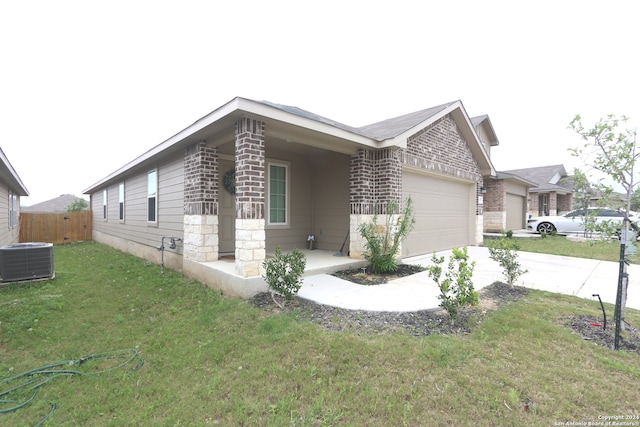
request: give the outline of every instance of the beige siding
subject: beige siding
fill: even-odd
[[[312,156],[290,153],[285,151],[267,150],[267,160],[289,162],[291,202],[290,207],[290,226],[286,228],[267,227],[266,232],[267,251],[272,253],[278,245],[284,250],[308,247],[307,236],[313,233],[317,240],[313,248],[338,251],[349,229],[349,156],[326,151],[318,152]]]
[[[313,230],[317,240],[317,249],[338,251],[344,241],[349,229],[349,172],[350,160],[349,156],[342,155],[335,153],[327,153],[324,157],[315,159],[314,165],[315,177],[313,184],[313,204],[314,208],[313,223]],[[349,250],[347,244],[344,251]]]
[[[480,140],[483,144],[486,151],[489,157],[491,153],[490,136],[487,131],[485,126],[481,125],[476,128],[476,131],[478,136]]]
[[[158,203],[157,224],[147,223],[147,174],[152,168],[145,169],[142,173],[124,178],[125,190],[125,222],[120,222],[119,217],[119,199],[118,188],[121,181],[112,183],[107,189],[108,193],[108,217],[105,222],[102,213],[102,188],[91,195],[91,208],[93,212],[93,227],[96,232],[155,247],[160,245],[161,237],[166,236],[183,237],[183,159],[180,157],[170,162],[164,163],[157,167],[158,175]],[[181,244],[177,250],[181,252]]]
[[[289,216],[289,225],[285,227],[266,225],[266,248],[268,252],[274,252],[277,245],[285,251],[295,248],[305,248],[306,238],[311,231],[312,203],[312,193],[310,189],[313,174],[307,158],[303,156],[279,151],[267,150],[267,163],[281,161],[289,164],[289,189],[290,193]],[[265,213],[268,221],[268,212]],[[264,197],[268,197],[266,191]]]

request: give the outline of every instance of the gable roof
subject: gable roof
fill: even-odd
[[[347,154],[355,154],[359,147],[381,148],[394,146],[405,147],[409,137],[448,114],[453,118],[478,163],[483,175],[495,176],[495,170],[483,145],[480,141],[460,100],[357,128],[341,123],[296,107],[273,103],[268,101],[257,101],[237,97],[198,120],[191,125],[84,190],[85,195],[116,180],[120,176],[135,168],[149,167],[159,156],[178,152],[190,144],[200,140],[205,140],[212,137],[232,139],[236,121],[249,115],[255,117],[268,123],[267,131],[288,138],[291,134],[297,143],[318,146]]]
[[[484,147],[477,134],[474,125],[463,107],[462,102],[458,100],[436,106],[356,128],[343,124],[296,107],[273,103],[268,101],[260,101],[259,103],[302,117],[326,124],[344,130],[348,132],[366,137],[378,143],[378,147],[398,146],[405,147],[407,138],[444,116],[451,114],[463,136],[467,142],[482,171],[483,175],[495,176],[495,170]],[[484,115],[481,121],[486,121],[490,127],[490,132],[494,132],[487,115]],[[496,143],[490,145],[497,145],[497,137],[495,137]]]
[[[26,207],[21,209],[22,212],[29,212],[34,213],[38,212],[55,213],[61,213],[67,211],[67,207],[76,201],[76,199],[82,199],[71,194],[65,194],[53,199],[52,199]]]
[[[440,105],[426,109],[385,120],[358,128],[358,133],[370,137],[379,141],[394,138],[415,127],[427,121],[438,113],[444,111],[456,102],[449,103]]]
[[[477,128],[481,126],[485,127],[487,135],[490,137],[488,142],[491,146],[495,146],[499,145],[499,140],[488,115],[486,114],[480,116],[472,117],[471,121],[474,127]]]
[[[554,165],[505,171],[503,172],[519,176],[527,180],[534,182],[536,186],[530,189],[530,192],[550,192],[554,191],[562,193],[572,192],[573,190],[571,182],[565,179],[567,176],[566,170],[562,164]]]
[[[6,156],[0,147],[0,182],[4,183],[8,188],[17,194],[21,196],[28,196],[29,192],[28,191]]]

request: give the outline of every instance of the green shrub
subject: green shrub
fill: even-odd
[[[433,265],[428,267],[428,274],[438,285],[441,293],[438,297],[441,301],[440,306],[444,308],[448,313],[452,321],[456,321],[459,309],[469,305],[476,305],[478,302],[478,295],[473,286],[472,279],[475,262],[469,263],[469,257],[467,253],[467,247],[460,248],[452,248],[452,255],[449,257],[448,268],[442,281],[441,278],[443,271],[442,265],[444,261],[444,256],[438,257],[434,251],[432,258]]]
[[[521,266],[518,260],[518,254],[519,246],[516,240],[505,238],[505,235],[501,239],[491,242],[488,247],[490,256],[491,259],[499,263],[499,264],[503,269],[503,274],[508,284],[512,286],[519,277],[527,272],[527,270],[522,270]]]
[[[511,239],[513,236],[513,231],[511,230],[507,230],[505,234],[507,238]]]
[[[306,265],[306,257],[300,250],[295,249],[285,254],[282,253],[280,247],[276,247],[275,257],[264,261],[265,274],[263,277],[268,284],[274,301],[278,306],[283,307],[276,301],[274,293],[284,297],[285,302],[291,300],[298,291],[302,285],[301,277],[304,272]]]
[[[374,216],[371,222],[367,222],[362,224],[358,227],[358,231],[365,241],[365,252],[363,256],[369,263],[371,270],[374,274],[387,273],[392,273],[398,270],[397,258],[401,242],[405,239],[414,226],[415,220],[413,213],[412,199],[409,197],[406,202],[404,212],[398,215],[394,213],[398,211],[398,203],[392,201],[387,203],[386,208],[386,222],[384,226],[377,224],[377,215]]]

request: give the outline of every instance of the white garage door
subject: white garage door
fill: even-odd
[[[506,224],[507,230],[520,230],[525,228],[524,221],[525,217],[524,208],[524,197],[519,195],[511,194],[507,193],[506,198]]]
[[[475,244],[470,241],[475,232],[471,232],[471,224],[475,224],[475,209],[471,208],[472,192],[475,185],[404,171],[403,176],[403,200],[410,196],[414,203],[416,223],[413,230],[403,243],[402,256],[411,256],[430,253],[436,251]]]

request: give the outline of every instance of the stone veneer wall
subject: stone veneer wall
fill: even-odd
[[[183,241],[185,258],[198,262],[214,261],[218,259],[219,251],[218,228],[218,185],[219,179],[218,152],[217,148],[208,147],[206,141],[199,141],[186,148],[184,154],[184,232]]]
[[[266,258],[265,209],[265,127],[264,122],[249,118],[243,118],[236,123],[235,157],[236,171],[236,235],[235,268],[236,273],[244,277],[256,276],[264,274],[264,268],[262,264]]]

